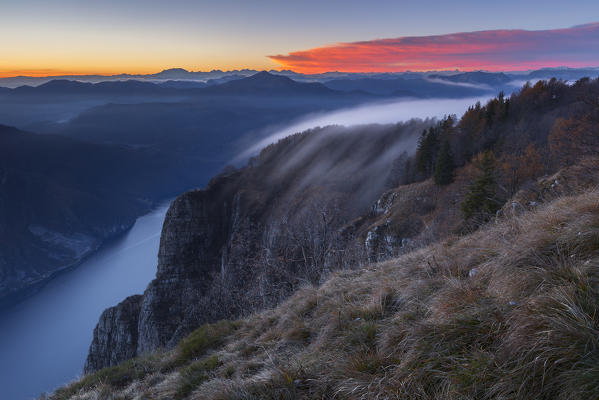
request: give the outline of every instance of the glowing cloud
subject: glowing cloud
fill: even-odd
[[[304,73],[319,73],[329,71],[352,72],[375,72],[441,70],[449,69],[503,71],[563,66],[580,67],[599,65],[599,22],[569,28],[533,31],[523,30],[495,30],[457,33],[444,35],[415,37],[405,37],[338,44],[301,51],[292,52],[286,55],[269,56],[270,59],[280,64],[282,68]]]

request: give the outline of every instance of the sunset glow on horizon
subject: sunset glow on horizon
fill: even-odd
[[[0,26],[0,77],[31,76],[150,74],[171,68],[183,68],[189,71],[233,70],[250,69],[258,70],[287,69],[306,73],[336,71],[345,72],[386,72],[442,70],[522,70],[561,66],[575,67],[599,66],[598,24],[588,19],[599,14],[599,1],[581,0],[575,6],[564,8],[561,0],[504,0],[500,4],[469,0],[441,3],[422,0],[417,3],[383,0],[371,4],[357,0],[307,0],[299,2],[224,0],[218,3],[201,0],[172,0],[168,3],[139,0],[94,2],[82,0],[22,0],[1,5],[3,22]]]
[[[286,55],[269,56],[272,60],[280,64],[282,69],[288,69],[302,73],[321,73],[329,71],[350,72],[401,72],[406,71],[457,70],[515,71],[551,67],[591,67],[599,65],[599,51],[589,51],[589,49],[599,49],[599,22],[570,28],[538,31],[516,30],[493,30],[418,37],[405,37],[339,44],[292,52]]]

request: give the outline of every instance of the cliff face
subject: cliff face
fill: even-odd
[[[121,361],[132,357],[136,354],[135,350],[138,342],[137,327],[141,307],[142,295],[137,295],[129,297],[119,304],[104,311],[100,317],[100,321],[94,330],[93,342],[90,347],[90,355],[87,359],[84,368],[86,372],[93,371],[104,366],[115,365]]]
[[[227,239],[229,230],[233,204],[229,201],[230,197],[224,181],[221,185],[214,186],[212,191],[201,191],[189,192],[175,200],[167,213],[162,233],[158,259],[158,269],[156,279],[150,284],[145,292],[140,315],[138,353],[151,351],[161,346],[172,346],[197,323],[197,309],[200,299],[208,290],[221,262],[221,249]]]
[[[170,347],[197,325],[197,315],[200,299],[208,289],[221,260],[220,250],[227,237],[231,204],[227,202],[225,185],[215,185],[211,191],[191,191],[177,198],[171,205],[166,215],[161,236],[156,279],[151,282],[143,295],[132,296],[103,313],[96,328],[84,371],[89,372],[118,363],[134,356],[166,346]]]
[[[565,196],[514,217],[499,218],[482,229],[361,270],[342,272],[318,287],[305,288],[275,308],[239,321],[218,323],[196,331],[179,348],[162,356],[137,359],[135,363],[124,365],[116,375],[101,371],[56,392],[50,399],[97,398],[100,392],[108,398],[194,399],[250,398],[263,399],[397,398],[502,399],[598,399],[597,370],[597,328],[599,324],[599,280],[597,275],[599,239],[599,192],[595,189],[577,196]],[[213,339],[194,346],[199,337]]]
[[[341,128],[331,128],[289,138],[272,148],[267,148],[249,167],[224,174],[212,180],[206,189],[183,194],[173,202],[165,218],[158,257],[157,275],[144,292],[138,316],[123,324],[114,324],[112,312],[103,315],[95,332],[86,367],[86,372],[117,363],[127,358],[163,347],[169,348],[202,323],[245,315],[257,310],[277,304],[307,282],[318,283],[334,269],[354,267],[364,261],[363,240],[343,232],[343,226],[368,211],[371,204],[384,192],[391,164],[398,158],[400,145],[421,132],[422,124],[417,124],[364,128],[368,133]],[[109,342],[108,337],[137,337],[137,342],[122,340],[115,346],[119,349],[115,358],[109,348],[96,344]],[[127,335],[122,334],[123,327],[134,330]],[[120,308],[128,307],[127,303],[116,306],[116,314]]]

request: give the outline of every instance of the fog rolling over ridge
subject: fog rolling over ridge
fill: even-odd
[[[380,102],[372,103],[325,113],[315,113],[300,119],[294,123],[284,127],[272,127],[262,132],[262,139],[255,143],[246,141],[245,151],[241,151],[233,162],[239,162],[255,154],[268,145],[290,135],[318,127],[334,125],[350,126],[355,125],[378,124],[394,123],[417,119],[439,118],[445,115],[454,114],[461,116],[469,107],[479,101],[484,104],[491,96],[454,99],[420,99],[402,98]]]
[[[409,155],[415,151],[418,140],[423,130],[432,125],[434,120],[412,119],[395,124],[365,124],[349,126],[332,125],[310,129],[283,138],[263,149],[258,156],[249,160],[250,168],[260,172],[260,180],[277,193],[277,201],[294,205],[294,214],[300,214],[309,209],[319,208],[324,204],[334,204],[339,217],[348,221],[367,210],[385,190],[395,186],[404,179],[406,162]]]

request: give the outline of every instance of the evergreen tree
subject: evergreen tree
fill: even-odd
[[[475,218],[481,223],[488,221],[496,212],[500,207],[501,203],[496,195],[496,173],[495,158],[492,152],[486,151],[479,156],[477,168],[481,171],[471,184],[464,200],[461,205],[461,209],[464,217],[467,220]]]
[[[419,172],[424,173],[427,178],[432,174],[438,148],[438,142],[439,142],[437,130],[434,126],[426,130],[424,130],[420,138],[416,154],[416,167]]]
[[[426,173],[427,159],[429,154],[429,150],[427,140],[428,130],[424,129],[419,139],[415,157],[415,162],[417,171],[421,172]]]
[[[452,183],[454,179],[455,175],[455,165],[451,148],[449,141],[445,139],[442,144],[438,153],[434,173],[434,179],[436,184],[441,185],[446,185]]]

